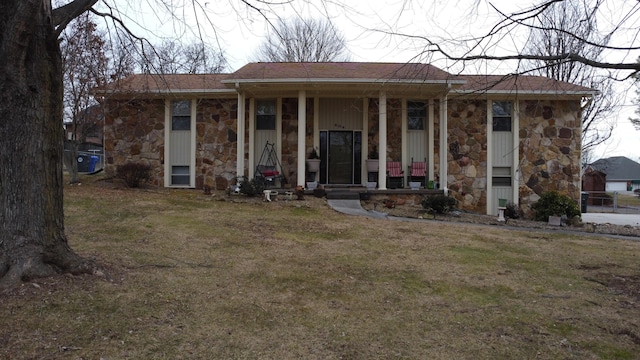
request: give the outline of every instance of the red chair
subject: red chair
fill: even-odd
[[[389,188],[393,189],[398,188],[404,188],[404,172],[402,168],[401,162],[391,162],[387,162],[387,174],[388,184]]]
[[[426,188],[427,180],[427,171],[426,158],[424,162],[414,162],[412,157],[412,161],[410,167],[410,173],[409,177],[411,182],[420,182],[422,187]]]

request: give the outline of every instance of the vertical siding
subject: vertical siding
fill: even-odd
[[[427,135],[426,131],[408,131],[407,136],[407,164],[410,164],[411,160],[418,161],[425,161],[428,157],[427,151],[428,147],[427,140]]]
[[[510,167],[513,165],[514,153],[513,140],[513,136],[512,132],[493,132],[493,159],[492,157],[494,167]]]
[[[277,135],[276,130],[255,130],[255,162],[256,166],[261,164],[259,162],[267,142],[274,144],[276,143]],[[263,162],[267,160],[268,159],[263,159]]]
[[[513,202],[513,194],[512,187],[498,186],[493,186],[493,214],[498,214],[498,207],[499,203],[498,199],[506,199],[510,202]]]
[[[191,131],[172,131],[170,141],[170,166],[190,166],[191,144]]]
[[[362,121],[363,116],[362,109],[362,100],[355,98],[344,98],[334,99],[320,98],[320,106],[319,123],[320,129],[327,130],[362,130],[363,126]]]

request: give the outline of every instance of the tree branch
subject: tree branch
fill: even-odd
[[[71,2],[58,8],[52,10],[52,20],[53,24],[56,28],[56,37],[58,37],[70,22],[81,14],[90,9],[96,4],[98,0],[75,0]]]

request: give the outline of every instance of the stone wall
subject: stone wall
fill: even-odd
[[[402,153],[402,102],[400,99],[390,98],[387,101],[387,150],[386,157],[387,161],[401,161]],[[370,98],[368,102],[368,130],[367,128],[368,143],[367,156],[375,146],[379,152],[379,118],[380,114],[379,109],[379,100],[376,98]],[[383,153],[378,155],[382,157]]]
[[[484,213],[486,209],[487,195],[487,122],[486,101],[474,100],[449,100],[448,105],[448,125],[447,148],[448,173],[447,184],[453,195],[459,202],[460,207],[469,210]]]
[[[115,175],[117,166],[130,162],[138,162],[152,166],[152,177],[149,184],[160,187],[164,185],[164,139],[165,109],[164,100],[138,100],[126,101],[108,100],[107,105],[107,115],[105,119],[104,135],[105,165],[105,173],[110,176]]]
[[[531,215],[530,206],[537,201],[544,191],[555,191],[565,194],[578,201],[580,196],[580,164],[581,148],[580,139],[581,117],[579,101],[550,101],[526,100],[519,103],[519,150],[519,166],[517,170],[517,179],[519,183],[519,204],[526,215]],[[448,100],[448,174],[447,183],[452,195],[458,200],[461,208],[482,213],[486,212],[487,196],[487,188],[491,183],[487,176],[487,106],[485,100]],[[439,130],[439,120],[436,116],[436,135]]]
[[[581,120],[581,110],[579,101],[520,101],[520,130],[519,134],[520,142],[520,179],[519,195],[521,207],[526,214],[530,214],[530,206],[538,200],[540,195],[546,191],[556,191],[579,201],[580,197]]]
[[[105,151],[106,155],[105,170],[108,174],[113,175],[117,166],[130,162],[141,162],[152,166],[152,177],[148,184],[160,187],[164,186],[165,108],[163,99],[150,100],[120,101],[112,100],[108,102],[109,110],[105,120]],[[237,148],[237,99],[208,99],[198,101],[196,112],[196,187],[201,188],[205,185],[223,190],[236,179]]]
[[[297,154],[298,144],[298,98],[284,98],[282,101],[282,150],[281,148],[282,157],[281,161],[283,172],[287,182],[291,186],[297,185],[297,164],[298,158]],[[312,98],[308,98],[306,102],[306,123],[305,142],[306,154],[310,153],[313,146],[313,112],[314,106]]]
[[[204,185],[221,190],[225,189],[236,179],[237,153],[237,129],[236,125],[237,113],[237,99],[204,99],[197,102],[196,114],[196,188],[202,189]]]

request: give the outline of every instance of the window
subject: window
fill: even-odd
[[[424,130],[425,128],[426,115],[427,111],[425,102],[409,101],[407,104],[407,112],[408,130]]]
[[[189,132],[191,125],[191,111],[190,107],[191,103],[189,100],[185,100],[181,101],[177,101],[172,103],[172,130],[177,131],[184,130]]]
[[[276,130],[276,100],[258,100],[256,106],[256,130]]]
[[[492,106],[493,116],[493,131],[500,132],[512,132],[512,103],[508,101],[494,101]]]
[[[87,130],[86,137],[97,138],[101,135],[99,135],[98,127],[96,124],[92,124],[88,126]]]
[[[172,185],[190,185],[189,166],[172,166],[171,181]]]
[[[508,186],[508,187],[512,186],[511,167],[494,167],[493,169],[492,186]]]

